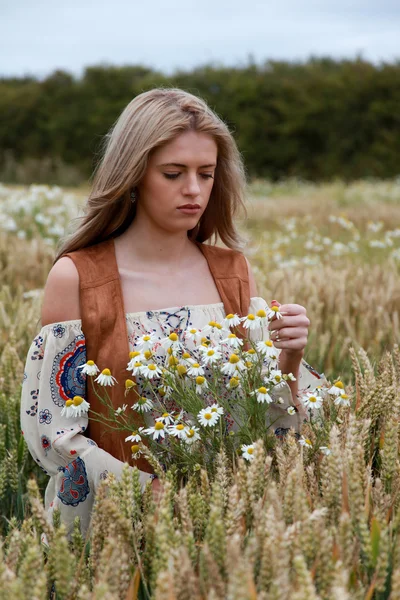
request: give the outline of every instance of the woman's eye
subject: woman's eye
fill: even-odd
[[[182,173],[171,174],[173,173],[164,173],[164,176],[169,179],[175,179]],[[212,180],[213,178],[214,177],[210,174],[200,174],[202,178],[207,179],[211,178]]]

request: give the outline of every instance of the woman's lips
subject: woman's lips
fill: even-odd
[[[200,211],[200,206],[195,204],[196,205],[183,205],[177,208],[183,213],[186,214],[193,215]]]

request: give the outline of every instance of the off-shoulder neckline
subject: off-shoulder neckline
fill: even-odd
[[[150,309],[146,311],[141,311],[125,313],[126,318],[136,318],[144,316],[148,313],[176,312],[179,310],[190,309],[190,310],[199,309],[212,309],[223,308],[224,306],[223,302],[217,302],[217,303],[194,305],[188,305],[169,307],[157,309]],[[81,319],[77,319],[71,320],[60,321],[48,324],[42,327],[42,331],[55,326],[56,325],[62,325],[66,324],[69,325],[77,325],[81,323]],[[250,298],[250,303],[254,300],[262,300],[264,299],[257,296]]]

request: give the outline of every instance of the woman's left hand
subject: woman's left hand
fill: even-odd
[[[308,329],[310,325],[310,321],[306,313],[306,308],[297,304],[281,304],[274,300],[271,304],[279,306],[282,318],[274,317],[269,324],[270,335],[275,347],[285,352],[285,354],[302,354],[307,344],[308,333]]]

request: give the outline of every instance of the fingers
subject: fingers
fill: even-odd
[[[310,325],[310,321],[305,314],[300,314],[302,315],[290,316],[284,317],[280,319],[275,318],[269,323],[268,328],[271,331],[282,329],[286,327],[303,327],[308,328]]]
[[[301,337],[303,338],[298,338],[282,340],[278,341],[273,341],[274,346],[278,349],[287,350],[302,350],[306,347],[307,341],[307,337]]]
[[[308,328],[304,327],[285,327],[281,328],[277,328],[271,332],[271,339],[275,344],[275,341],[279,342],[279,341],[292,339],[294,338],[298,339],[303,338],[307,339],[308,333]]]

